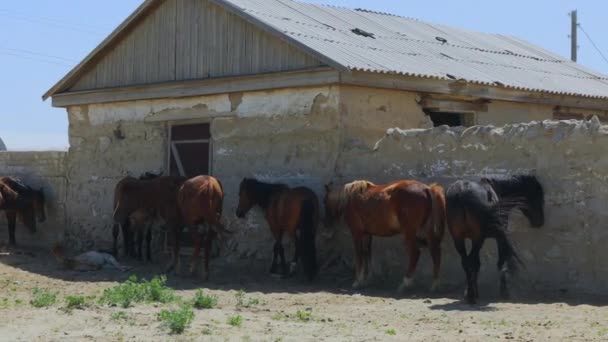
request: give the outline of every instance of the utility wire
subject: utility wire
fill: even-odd
[[[54,59],[65,62],[74,63],[77,61],[70,59],[66,58],[42,53],[28,50],[11,48],[4,47],[0,46],[0,50],[3,50],[15,53],[22,53],[32,55],[49,58]]]
[[[0,13],[0,16],[14,20],[18,20],[35,24],[41,24],[50,27],[82,33],[87,34],[100,35],[104,33],[98,30],[93,30],[88,28],[80,27],[76,25],[72,25],[39,20],[27,17]]]
[[[595,43],[588,33],[586,32],[582,26],[583,25],[578,24],[578,26],[585,35],[589,40],[594,47],[604,60],[607,64],[608,63],[608,59]]]
[[[110,29],[107,27],[100,26],[82,23],[73,22],[60,17],[54,18],[50,17],[40,16],[31,15],[30,13],[0,9],[0,14],[29,18],[35,20],[39,20],[46,21],[62,25],[67,25],[79,27],[87,27],[93,30],[106,31]]]
[[[64,62],[50,60],[37,57],[30,56],[23,54],[21,54],[16,52],[0,51],[0,55],[3,55],[15,57],[22,59],[33,61],[49,64],[51,64],[64,67],[70,67],[73,66],[69,64]]]

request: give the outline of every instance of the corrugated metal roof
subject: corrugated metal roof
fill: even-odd
[[[393,15],[358,9],[349,9],[284,0],[215,0],[238,8],[250,16],[282,33],[344,67],[351,70],[378,73],[386,73],[440,79],[459,79],[474,83],[498,86],[514,89],[598,98],[608,98],[608,76],[591,70],[517,38],[498,34],[478,33]]]

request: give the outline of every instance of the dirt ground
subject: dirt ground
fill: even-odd
[[[461,303],[461,289],[445,289],[433,296],[422,287],[399,297],[389,288],[351,292],[349,279],[336,280],[334,276],[323,275],[314,284],[298,279],[275,279],[265,272],[266,267],[228,268],[212,264],[211,281],[205,283],[185,276],[170,276],[168,283],[183,298],[192,298],[197,289],[202,288],[208,293],[218,296],[218,307],[208,310],[195,310],[194,322],[180,335],[171,335],[156,318],[161,309],[170,308],[173,304],[139,305],[126,309],[96,305],[69,313],[62,309],[67,295],[94,295],[99,297],[104,290],[126,280],[131,274],[151,278],[160,268],[159,264],[145,265],[134,261],[126,263],[135,268],[129,273],[107,271],[88,273],[78,273],[62,270],[47,252],[38,252],[0,256],[0,341],[373,341],[465,341],[498,340],[531,341],[608,341],[608,311],[606,298],[592,297],[565,298],[559,294],[528,295],[509,302],[498,302],[491,292],[486,294],[485,302],[473,307]],[[58,292],[57,303],[49,308],[37,309],[30,304],[34,287]],[[245,301],[255,303],[247,307],[238,306],[236,294],[240,290],[245,291]],[[241,315],[244,321],[239,328],[227,324],[228,317]],[[119,311],[125,311],[118,320]]]

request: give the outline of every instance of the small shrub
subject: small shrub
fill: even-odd
[[[194,308],[199,309],[210,309],[214,308],[217,304],[218,300],[217,296],[205,295],[202,290],[198,289],[193,300],[193,304]]]
[[[286,314],[282,313],[275,313],[271,318],[276,321],[285,320],[289,318],[290,317]]]
[[[312,320],[312,315],[310,312],[298,310],[296,314],[296,317],[301,321],[308,322]]]
[[[166,277],[156,277],[149,281],[143,280],[138,282],[136,275],[131,277],[123,283],[112,288],[105,289],[99,303],[114,306],[120,306],[124,308],[130,307],[133,303],[148,302],[168,303],[177,299],[173,290],[165,286],[166,281]]]
[[[213,333],[211,329],[207,328],[206,328],[202,330],[202,334],[205,335],[212,335]]]
[[[66,309],[70,310],[77,309],[83,309],[88,305],[87,302],[87,298],[83,296],[67,296],[65,299],[66,305]]]
[[[194,318],[194,314],[191,307],[187,306],[183,306],[179,309],[175,310],[162,310],[159,315],[159,320],[162,321],[165,326],[169,328],[171,332],[175,334],[179,334],[183,333],[190,324]]]
[[[393,329],[389,329],[385,331],[386,334],[391,335],[393,336],[397,334],[395,330]]]
[[[232,316],[228,318],[227,323],[232,326],[235,327],[239,327],[241,326],[243,321],[243,317],[239,315],[235,316]]]
[[[30,302],[31,305],[37,308],[39,308],[48,307],[54,305],[56,301],[56,294],[50,292],[45,290],[45,291],[40,290],[39,288],[35,288],[33,293],[34,297]]]
[[[245,296],[245,292],[243,290],[239,290],[235,295],[235,297],[237,301],[237,307],[239,307],[248,308],[257,305],[261,304],[260,303],[259,299],[255,298],[248,298]]]

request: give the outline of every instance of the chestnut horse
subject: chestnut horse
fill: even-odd
[[[467,287],[465,295],[468,303],[474,304],[479,296],[477,281],[480,265],[480,250],[486,238],[495,238],[498,248],[498,268],[501,274],[500,279],[500,293],[503,298],[508,298],[507,276],[511,273],[516,271],[517,262],[522,263],[505,232],[508,221],[509,212],[516,208],[521,210],[528,219],[532,227],[540,228],[544,223],[544,194],[543,189],[536,177],[529,175],[517,175],[509,178],[485,178],[478,182],[462,180],[456,182],[448,188],[446,195],[448,224],[456,249],[461,257],[461,263],[466,275]],[[465,239],[472,239],[472,248],[468,255],[465,244]]]
[[[18,178],[8,177],[0,177],[0,211],[4,211],[8,222],[9,241],[9,245],[16,246],[15,230],[17,217],[32,233],[36,232],[36,219],[41,223],[46,220],[45,201],[44,193],[42,189],[36,190],[23,184]]]
[[[114,194],[113,235],[113,246],[114,254],[117,254],[117,239],[119,232],[119,227],[122,227],[125,255],[133,255],[133,245],[131,237],[131,224],[141,225],[148,224],[150,220],[160,217],[169,227],[169,228],[178,237],[183,227],[183,222],[177,202],[178,192],[182,184],[186,181],[186,177],[172,176],[162,176],[154,178],[147,176],[141,176],[145,179],[138,179],[131,177],[125,177],[116,185]],[[150,258],[150,246],[151,234],[148,226],[146,240],[147,250],[146,257],[149,262]],[[139,256],[141,260],[141,241],[143,234],[142,227],[135,227],[138,231]],[[175,265],[176,259],[174,257],[169,267],[171,270]],[[180,243],[177,238],[174,243]]]
[[[275,239],[273,258],[270,273],[277,273],[277,257],[280,258],[282,276],[294,273],[300,258],[305,273],[310,281],[317,275],[317,265],[315,239],[316,231],[319,219],[319,205],[317,196],[313,191],[305,187],[290,188],[283,184],[272,184],[264,183],[254,179],[244,178],[240,184],[239,199],[236,216],[243,219],[247,212],[256,205],[262,208],[271,231]],[[282,242],[284,234],[295,240],[295,252],[289,271],[286,264]]]
[[[183,183],[178,193],[178,197],[177,201],[179,206],[183,221],[191,232],[194,248],[190,270],[193,275],[198,267],[198,262],[202,240],[205,248],[204,256],[205,280],[209,279],[209,262],[210,252],[214,238],[219,235],[221,239],[231,234],[224,226],[221,222],[224,194],[222,185],[217,179],[211,176],[199,176],[190,179]],[[173,253],[178,254],[180,250],[174,250]],[[204,223],[208,226],[204,228]]]
[[[432,290],[436,290],[439,284],[439,276],[441,252],[441,242],[445,229],[445,201],[443,188],[435,184],[429,186],[413,180],[403,180],[384,185],[376,185],[369,181],[361,180],[344,185],[341,189],[333,190],[330,185],[326,185],[325,203],[327,224],[331,225],[339,218],[344,217],[352,235],[355,255],[355,280],[352,286],[356,289],[367,285],[370,274],[372,236],[390,237],[402,233],[409,259],[409,266],[403,282],[399,287],[399,292],[411,286],[422,246],[428,246],[433,260],[433,281]]]

